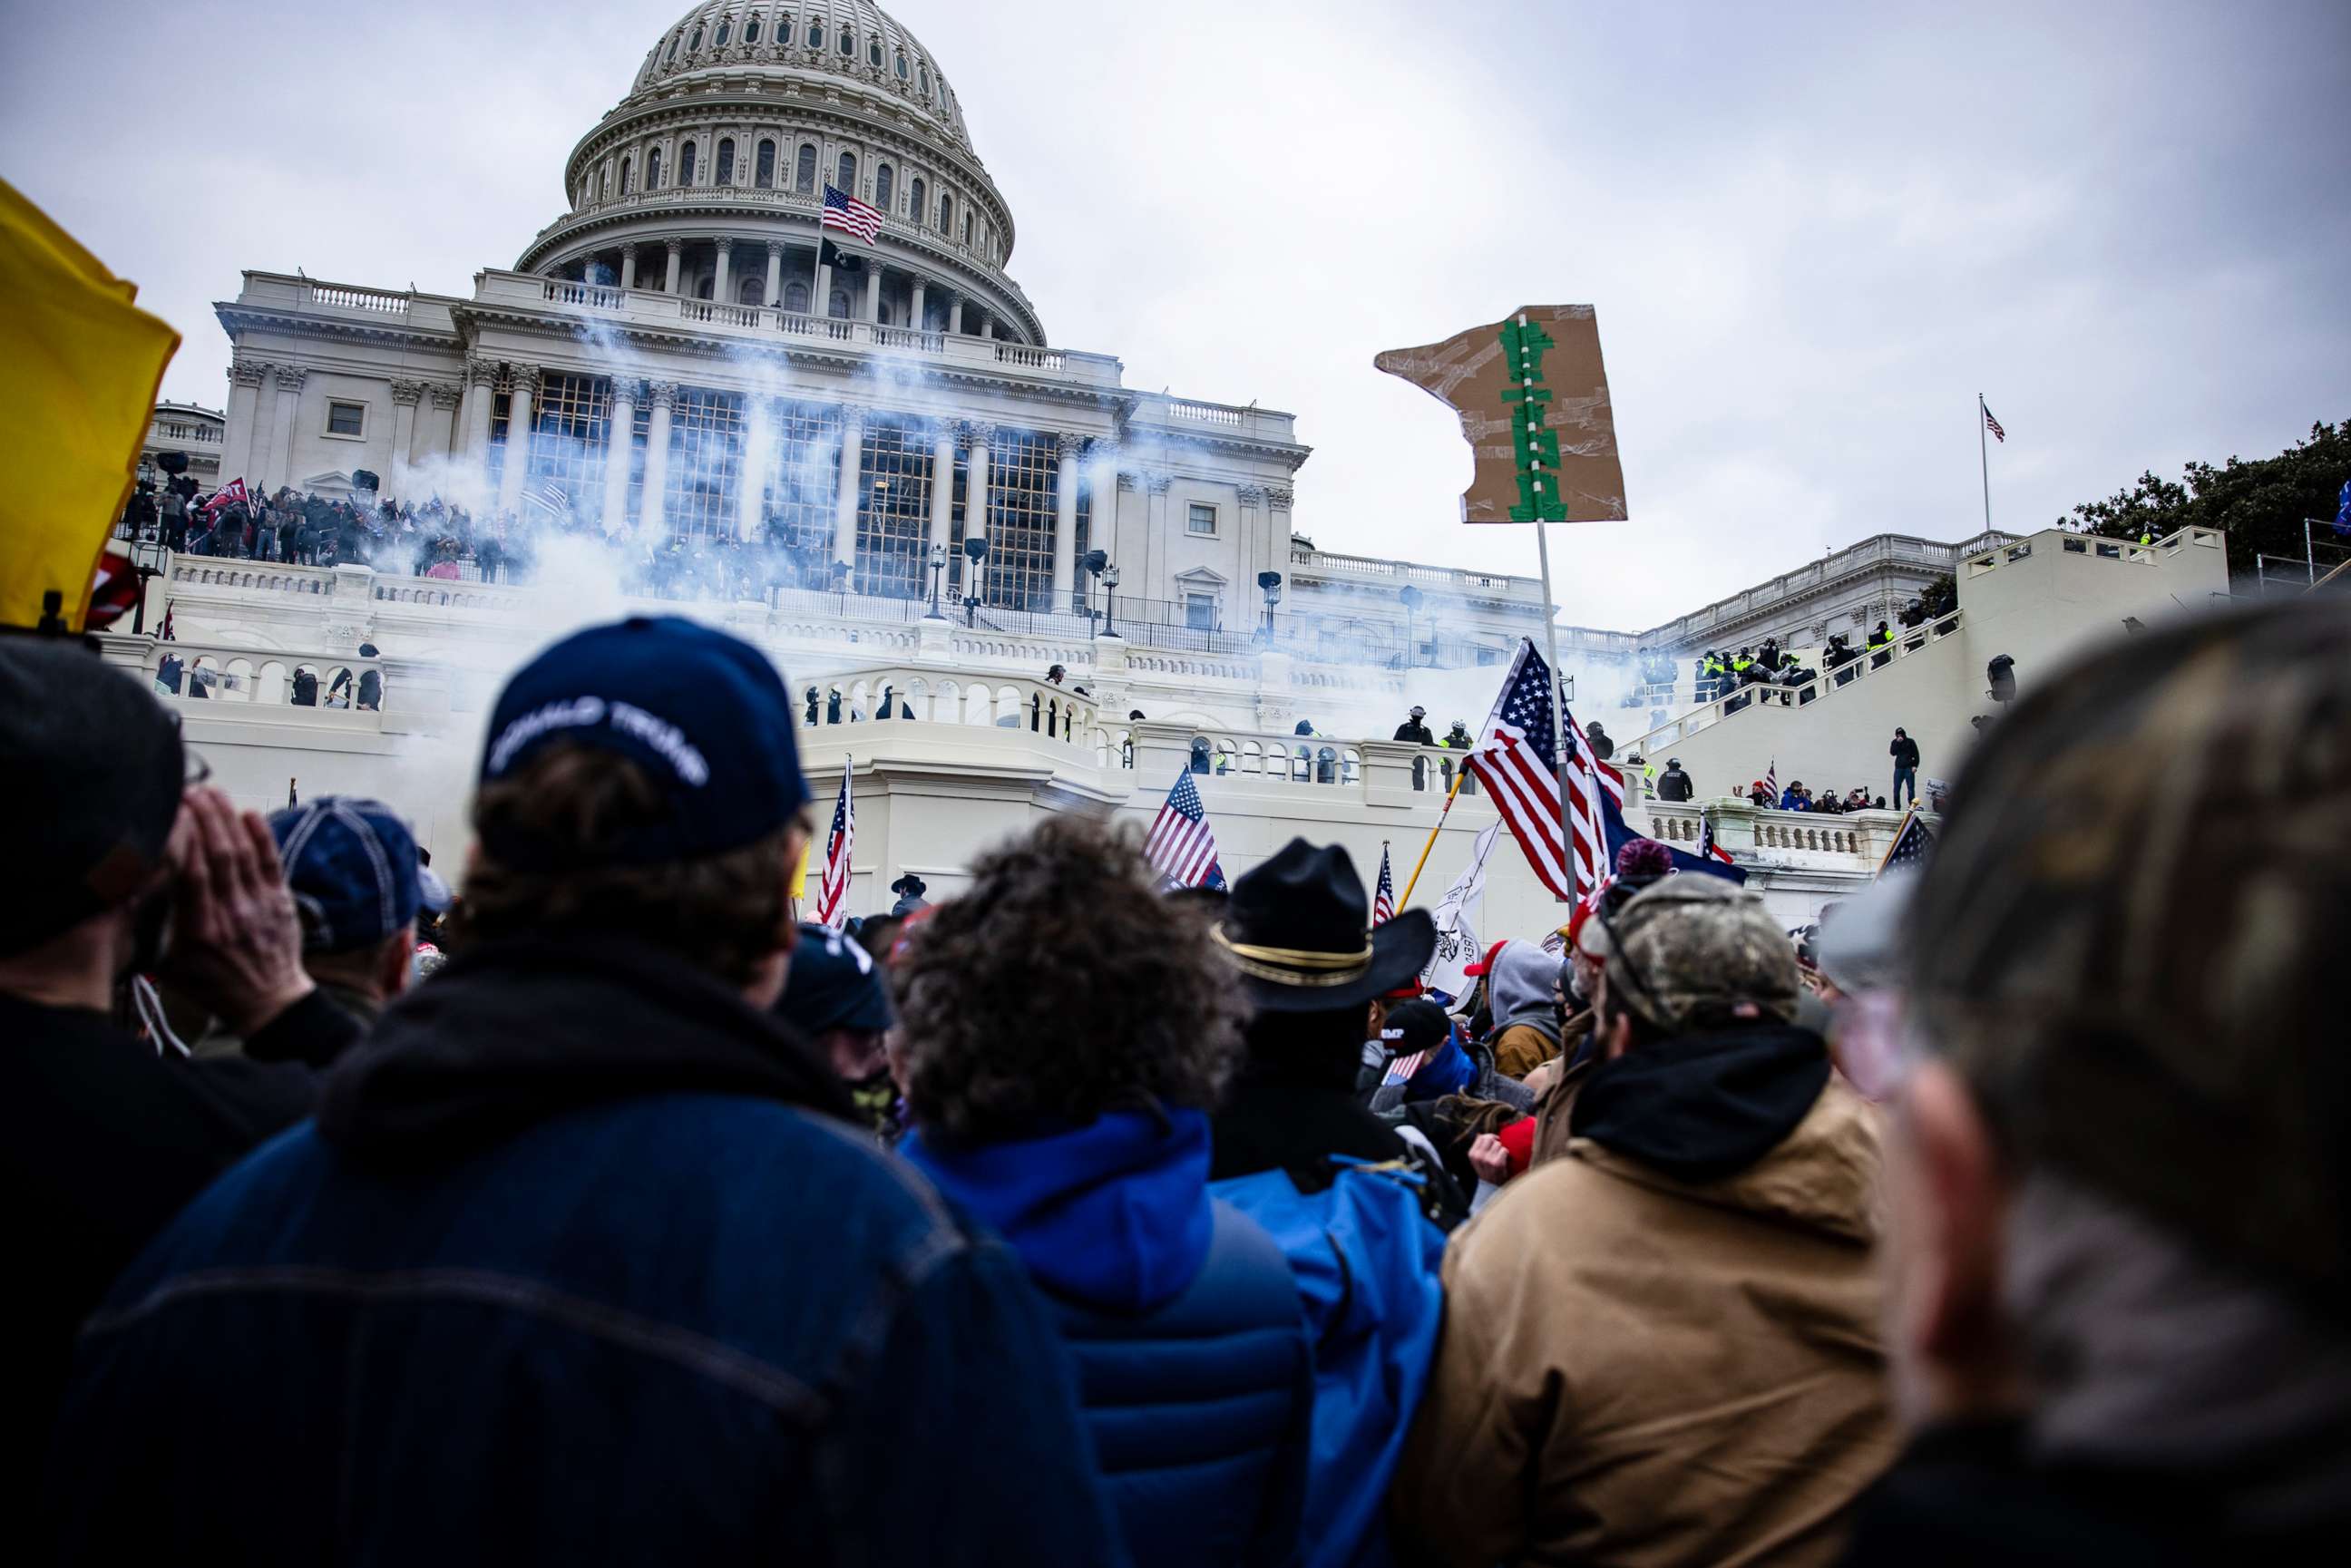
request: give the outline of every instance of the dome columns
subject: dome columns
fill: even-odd
[[[666,257],[665,279],[664,292],[674,297],[679,292],[682,257],[684,241],[679,238],[672,238],[665,241]]]
[[[732,263],[733,241],[722,236],[714,241],[716,256],[713,299],[720,303],[732,303]]]
[[[621,246],[621,267],[619,287],[623,289],[633,289],[636,286],[636,270],[637,246],[632,242]]]

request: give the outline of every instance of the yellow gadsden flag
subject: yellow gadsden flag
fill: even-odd
[[[114,276],[12,186],[0,180],[0,275],[9,281],[0,309],[0,473],[8,476],[0,488],[0,624],[37,625],[46,592],[58,591],[68,629],[81,631],[103,546],[128,497],[163,370],[181,340],[168,324],[135,307],[135,286]]]

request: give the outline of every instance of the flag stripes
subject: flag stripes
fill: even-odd
[[[851,776],[852,769],[850,760],[844,757],[843,776],[826,843],[826,857],[814,913],[816,923],[836,929],[843,927],[847,914],[846,898],[853,858],[854,812]]]
[[[1216,842],[1191,772],[1182,772],[1149,831],[1143,849],[1147,862],[1175,887],[1223,886]]]

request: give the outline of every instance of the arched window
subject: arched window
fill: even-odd
[[[829,313],[833,319],[847,319],[851,318],[851,308],[849,296],[844,290],[835,289],[831,295]]]
[[[891,212],[893,191],[893,168],[885,162],[877,166],[875,180],[875,205],[886,214]]]
[[[818,155],[815,145],[804,143],[799,150],[796,172],[796,189],[800,193],[814,194]]]
[[[723,47],[730,41],[732,27],[731,21],[722,20],[716,30],[714,41],[716,46]]]
[[[720,140],[717,148],[717,157],[715,183],[722,186],[732,185],[735,180],[735,143],[731,137]]]
[[[745,42],[748,45],[755,45],[759,41],[761,34],[761,24],[758,16],[755,15],[747,19],[745,33]]]
[[[695,183],[697,157],[697,147],[695,142],[688,141],[682,146],[679,162],[679,182],[682,186],[690,186]]]
[[[926,65],[919,65],[917,71],[919,91],[926,99],[932,91],[930,78]]]
[[[714,278],[708,275],[698,279],[695,287],[695,298],[707,301],[713,298],[714,287]]]
[[[854,193],[856,187],[857,164],[855,154],[844,152],[840,155],[837,165],[835,185],[845,193]]]
[[[967,210],[964,216],[962,240],[967,246],[972,243],[974,230],[973,214]]]
[[[838,37],[838,53],[844,57],[854,57],[854,38],[852,29],[844,26],[840,29]]]
[[[809,303],[809,286],[804,283],[796,282],[786,285],[783,307],[788,312],[806,314]]]
[[[648,151],[646,161],[646,190],[651,191],[660,190],[662,184],[662,154],[659,147]]]
[[[601,202],[610,194],[610,169],[607,167],[599,171],[597,181],[597,197]]]
[[[927,214],[925,186],[924,180],[918,176],[911,181],[908,211],[911,221],[919,226]]]
[[[664,58],[664,66],[673,65],[676,58],[681,41],[681,37],[674,37]]]
[[[623,160],[620,166],[620,193],[624,197],[631,193],[633,186],[633,165],[631,161]]]
[[[896,54],[894,62],[895,66],[895,74],[898,79],[904,81],[909,78],[909,66],[907,57],[902,50]]]
[[[692,30],[686,47],[689,52],[700,49],[704,32],[701,26],[697,25]]]
[[[823,42],[823,24],[820,18],[811,16],[807,28],[806,40],[807,47],[811,49],[821,49]]]
[[[755,185],[761,189],[772,189],[775,183],[776,167],[776,143],[771,140],[764,139],[758,143],[755,171]]]
[[[939,200],[938,231],[943,235],[951,235],[954,205],[954,200],[951,195],[943,193]]]
[[[765,278],[755,274],[744,277],[737,282],[737,297],[735,302],[742,306],[758,307],[765,304]]]
[[[875,69],[881,68],[883,63],[883,54],[881,41],[878,37],[869,38],[867,51],[869,65]]]

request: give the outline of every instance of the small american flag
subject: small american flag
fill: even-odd
[[[564,488],[553,479],[545,479],[526,492],[525,498],[528,503],[542,510],[559,517],[569,510],[569,497]]]
[[[1914,806],[1907,816],[1876,874],[1881,877],[1889,871],[1900,867],[1922,865],[1935,841],[1933,835],[1919,817]]]
[[[1383,1086],[1392,1086],[1408,1082],[1425,1063],[1429,1053],[1424,1051],[1395,1059],[1388,1066],[1383,1079]]]
[[[1392,918],[1395,913],[1393,880],[1387,842],[1384,841],[1383,852],[1370,917],[1371,925],[1376,926]]]
[[[1170,887],[1222,889],[1225,885],[1213,833],[1190,771],[1181,773],[1152,826],[1144,844],[1145,859]]]
[[[1763,781],[1767,794],[1771,798],[1765,803],[1770,806],[1776,806],[1780,797],[1780,793],[1776,777],[1776,758],[1767,765],[1767,772]]]
[[[1620,771],[1593,759],[1570,713],[1554,717],[1555,694],[1550,667],[1525,639],[1468,763],[1486,787],[1540,881],[1561,901],[1573,904],[1604,874],[1608,843],[1598,793],[1604,788],[1621,803],[1625,785]],[[1564,810],[1562,807],[1555,722],[1564,721],[1570,739]]]
[[[1701,828],[1698,852],[1701,857],[1711,856],[1727,864],[1736,864],[1734,857],[1717,842],[1711,813],[1701,810],[1700,818]]]
[[[1980,405],[1987,429],[1993,437],[2003,444],[2005,439],[2004,430],[1980,396]]]
[[[880,210],[827,183],[824,188],[821,224],[823,228],[852,235],[869,246],[876,240],[883,215]]]
[[[847,909],[846,897],[852,869],[854,832],[854,810],[851,781],[852,765],[845,756],[842,782],[828,835],[825,860],[814,915],[817,923],[837,930],[844,925]]]

